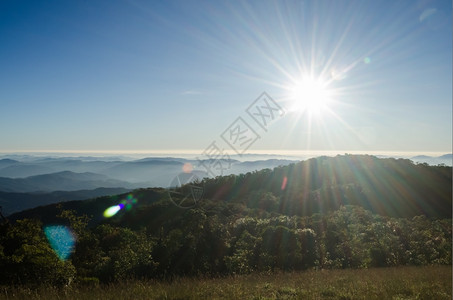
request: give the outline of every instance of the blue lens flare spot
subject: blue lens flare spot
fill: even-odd
[[[65,260],[69,258],[72,253],[74,249],[75,243],[75,237],[71,230],[65,226],[60,225],[56,226],[48,226],[44,227],[44,231],[45,235],[49,242],[52,248],[60,260]]]
[[[120,205],[122,204],[118,205],[112,206],[106,209],[103,214],[105,218],[109,218],[113,216],[120,210],[124,207],[124,205]]]

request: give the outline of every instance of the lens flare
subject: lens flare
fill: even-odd
[[[193,167],[191,163],[184,163],[183,167],[182,168],[183,172],[186,173],[191,173],[193,169]]]
[[[45,235],[49,242],[52,248],[60,260],[65,260],[69,258],[72,253],[74,249],[75,243],[75,238],[71,230],[65,226],[59,225],[57,226],[45,226],[44,231]]]
[[[112,206],[106,209],[103,214],[105,218],[109,218],[113,216],[119,211],[122,209],[121,205],[114,205],[116,206]],[[124,205],[123,206],[124,208]]]
[[[129,194],[127,197],[118,204],[110,207],[105,210],[103,214],[104,217],[107,218],[113,217],[115,215],[121,210],[124,209],[128,211],[138,202],[136,198],[134,198],[133,194]]]
[[[137,202],[137,199],[132,196],[134,195],[130,194],[129,194],[126,199],[122,200],[119,205],[121,206],[121,209],[125,208],[127,212],[128,211],[132,208],[133,204],[134,206]]]
[[[282,181],[281,190],[285,190],[287,183],[288,180],[287,176],[284,176]]]

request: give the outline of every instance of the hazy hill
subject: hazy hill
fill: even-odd
[[[112,179],[133,183],[135,187],[167,187],[175,176],[182,172],[183,164],[190,163],[196,170],[198,166],[200,173],[206,170],[199,165],[200,161],[171,157],[151,157],[142,159],[126,161],[124,160],[114,160],[107,158],[64,158],[42,157],[32,157],[12,156],[16,159],[4,159],[0,160],[0,177],[15,178],[24,178],[37,175],[42,175],[67,171],[78,173],[83,173],[87,172],[105,175]],[[287,164],[297,161],[293,160],[280,160],[270,159],[266,160],[241,162],[233,159],[228,161],[228,167],[222,175],[243,173]],[[202,176],[208,176],[205,172]]]
[[[9,167],[7,166],[13,165],[19,163],[18,161],[10,159],[0,159],[0,168]]]
[[[447,154],[443,155],[437,158],[443,159],[447,159],[451,161],[453,159],[453,155],[451,154]]]
[[[36,158],[33,160],[28,156],[26,161],[17,161],[13,164],[3,167],[0,163],[0,177],[19,178],[23,178],[37,175],[41,175],[66,171],[81,173],[87,172],[96,173],[100,173],[100,171],[123,162],[108,161],[108,162],[100,160],[96,161],[91,161],[93,160],[86,161],[78,159],[58,158]]]
[[[8,165],[2,168],[0,165],[0,177],[17,178],[21,178],[38,175],[46,174],[55,172],[55,170],[48,166],[42,164],[26,163],[19,162]]]
[[[411,158],[411,160],[417,163],[426,163],[432,165],[436,165],[443,164],[447,166],[452,166],[453,162],[453,158],[452,154],[446,154],[441,156],[435,157],[423,155],[416,156]]]
[[[152,186],[156,187],[161,186],[167,186],[172,178],[181,172],[184,164],[185,163],[174,160],[167,160],[145,159],[147,160],[142,160],[127,162],[123,162],[99,171],[99,173],[106,175],[110,177],[131,182],[146,182],[148,186]]]
[[[283,166],[298,162],[298,161],[294,160],[282,159],[266,159],[268,160],[246,161],[242,162],[238,162],[232,165],[230,170],[227,170],[224,175],[245,173],[268,168],[272,169],[276,167]]]
[[[63,171],[63,172],[41,175],[32,176],[25,178],[4,178],[0,177],[0,191],[9,192],[17,192],[21,193],[43,191],[41,192],[62,191],[70,191],[94,189],[101,187],[118,187],[127,188],[131,187],[131,183],[112,179],[104,175],[89,173],[76,173],[68,171]]]
[[[198,161],[171,157],[151,157],[143,159],[126,161],[109,158],[96,158],[92,157],[78,158],[64,158],[21,156],[14,156],[15,159],[7,158],[0,160],[0,191],[4,192],[2,198],[4,210],[7,214],[41,205],[70,200],[81,200],[104,195],[111,195],[111,193],[98,193],[99,188],[124,188],[128,189],[144,187],[168,187],[177,174],[181,174],[184,163],[190,163],[195,166],[199,163]],[[247,162],[240,162],[236,160],[230,160],[231,168],[226,171],[227,174],[245,172],[274,167],[278,165],[287,164],[293,162],[288,160],[270,160]],[[77,191],[83,189],[82,193],[78,192],[66,194],[62,197],[56,196],[52,191]],[[208,176],[207,172],[195,171],[199,179]],[[49,194],[48,200],[43,194],[35,195],[37,191]],[[33,176],[22,177],[27,174],[33,174]],[[13,177],[2,177],[1,174]],[[117,193],[127,191],[123,189]]]

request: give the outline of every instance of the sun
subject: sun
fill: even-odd
[[[306,76],[296,82],[288,88],[290,105],[290,111],[298,113],[307,113],[316,115],[327,109],[332,100],[332,93],[328,87],[328,83],[319,78],[315,78]]]

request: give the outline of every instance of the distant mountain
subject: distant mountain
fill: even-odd
[[[9,167],[7,166],[13,165],[18,163],[20,162],[15,160],[9,159],[0,159],[0,168]]]
[[[3,194],[0,203],[8,213],[60,201],[79,200],[111,194],[108,190],[105,194],[98,188],[119,188],[130,189],[142,187],[168,187],[175,184],[174,180],[183,170],[184,164],[192,164],[194,173],[200,179],[211,176],[199,164],[211,162],[171,157],[152,157],[130,161],[88,157],[68,158],[21,156],[14,156],[10,158],[0,159],[0,190]],[[221,162],[230,166],[222,175],[245,173],[292,163],[296,161],[274,159],[244,162],[232,159]],[[96,192],[87,192],[95,189]],[[126,190],[118,190],[119,193]]]
[[[431,159],[434,157],[423,155],[419,155],[417,156],[412,157],[412,159],[416,160]]]
[[[296,163],[300,161],[297,160],[279,159],[268,159],[268,160],[246,161],[237,163],[232,166],[233,174],[246,173],[246,172],[255,171],[268,168],[272,168],[271,169],[275,167],[288,165],[292,163]]]
[[[161,161],[162,162],[175,162],[184,163],[192,161],[187,159],[182,158],[168,157],[148,157],[150,158],[146,158],[135,160],[134,162],[140,163],[145,162],[153,162],[153,163]]]
[[[16,212],[36,207],[54,203],[75,200],[83,200],[97,197],[121,194],[129,192],[129,189],[117,188],[98,188],[93,190],[65,191],[59,191],[48,193],[18,193],[4,192],[0,191],[0,205],[3,209],[2,213],[6,216]]]
[[[435,157],[423,155],[415,156],[411,158],[411,160],[417,163],[426,163],[430,165],[436,165],[443,164],[447,166],[452,166],[453,164],[453,158],[452,154],[446,154],[441,156]]]
[[[24,178],[36,175],[41,175],[66,171],[81,173],[87,172],[98,173],[103,170],[122,163],[122,161],[85,160],[62,158],[36,158],[33,160],[28,156],[25,161],[16,161],[16,163],[3,167],[0,163],[0,177],[19,178]]]
[[[367,155],[343,155],[334,157],[320,157],[284,166],[243,174],[218,177],[204,180],[198,184],[203,190],[203,198],[196,207],[209,215],[216,214],[223,216],[234,214],[267,216],[271,215],[308,216],[315,214],[325,215],[345,205],[359,206],[379,215],[400,218],[410,218],[421,215],[433,218],[452,218],[452,168],[444,166],[432,166],[414,163],[408,159],[380,158]],[[122,212],[118,220],[128,226],[139,228],[161,220],[174,218],[177,214],[184,215],[187,210],[178,208],[170,201],[169,194],[163,189],[141,189],[129,193],[139,200],[132,212]],[[84,201],[67,202],[62,204],[63,209],[73,209],[82,214],[93,215],[97,221],[102,220],[102,211],[118,202],[124,195]],[[59,212],[55,204],[14,214],[11,218],[34,217],[49,221]],[[123,214],[125,219],[121,220]]]
[[[56,170],[52,168],[43,164],[26,163],[16,162],[18,163],[11,164],[2,168],[0,165],[0,177],[18,178],[22,178],[31,176],[52,173]]]
[[[114,187],[129,188],[134,187],[128,182],[112,179],[104,175],[91,173],[76,173],[68,171],[63,171],[63,172],[41,175],[32,176],[25,178],[4,178],[0,177],[0,191],[9,192],[33,192],[70,191],[96,189],[101,187],[110,188]]]
[[[143,160],[120,163],[108,168],[99,171],[100,174],[108,175],[109,177],[134,183],[145,182],[146,186],[155,187],[167,187],[172,178],[176,176],[183,171],[183,167],[184,163],[173,160],[167,160],[165,161],[152,159],[154,160]]]
[[[109,178],[132,183],[136,187],[167,187],[176,176],[183,171],[184,164],[190,163],[201,177],[208,176],[207,171],[201,164],[209,165],[211,161],[207,160],[197,161],[199,160],[170,157],[152,157],[130,161],[112,160],[101,158],[97,160],[93,158],[68,158],[38,157],[33,160],[30,156],[25,157],[17,156],[12,156],[17,159],[5,159],[3,165],[0,159],[0,177],[15,178],[24,178],[37,175],[42,175],[67,171],[79,173],[89,172],[108,176]],[[238,160],[220,160],[227,168],[215,175],[223,175],[244,173],[251,172],[266,168],[273,168],[277,166],[291,163],[296,161],[273,159],[242,162]],[[0,183],[0,191],[3,187]],[[26,161],[19,161],[21,158]],[[17,192],[17,187],[13,190]]]

